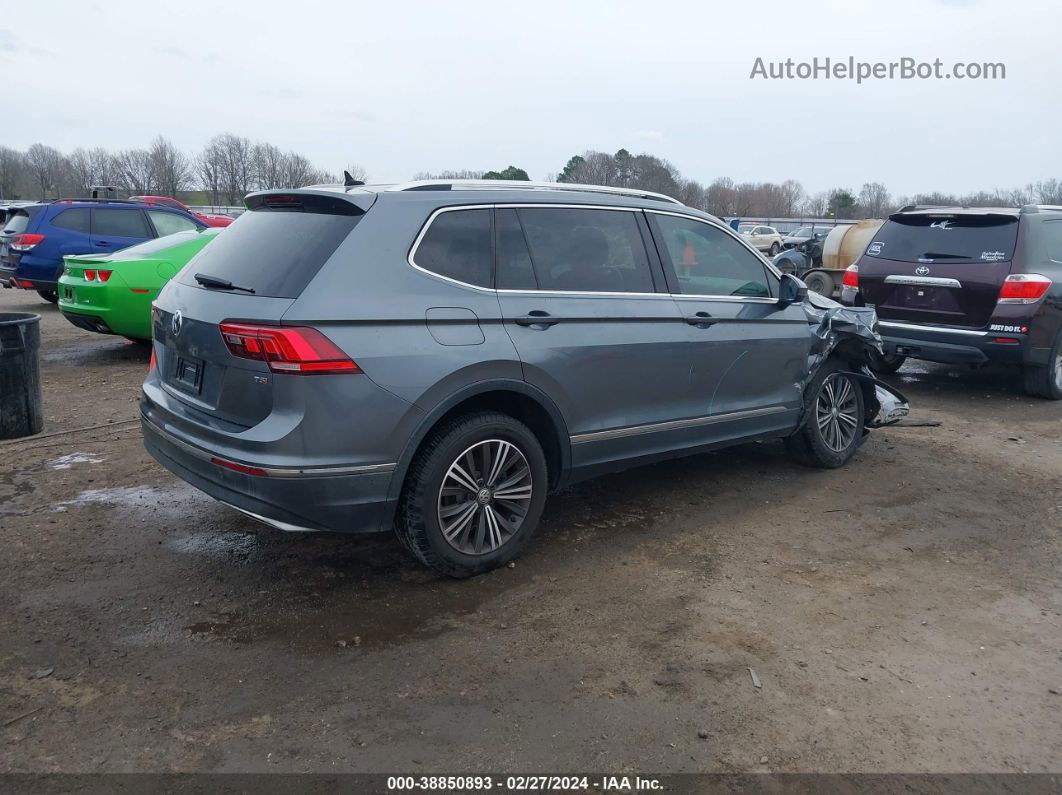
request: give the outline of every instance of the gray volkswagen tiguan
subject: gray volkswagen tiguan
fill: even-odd
[[[872,309],[849,309],[812,295],[795,276],[781,274],[719,220],[661,195],[611,188],[530,183],[434,182],[386,186],[328,186],[251,194],[244,214],[165,287],[154,306],[152,366],[143,387],[141,410],[146,447],[168,470],[219,500],[282,530],[376,531],[392,528],[418,560],[452,577],[480,573],[513,559],[530,539],[548,492],[575,481],[645,463],[760,439],[782,438],[802,463],[834,468],[851,459],[881,408],[864,354],[878,343]],[[864,340],[837,331],[864,322]]]

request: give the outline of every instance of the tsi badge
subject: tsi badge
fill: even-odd
[[[174,337],[179,335],[183,325],[183,318],[182,314],[179,310],[174,312],[171,318],[171,332]]]

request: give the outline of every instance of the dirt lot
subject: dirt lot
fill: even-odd
[[[570,489],[550,499],[540,533],[517,565],[465,583],[438,579],[412,562],[390,537],[288,535],[260,526],[177,481],[147,457],[133,422],[147,353],[132,344],[79,331],[31,294],[0,291],[0,309],[41,311],[46,430],[72,433],[0,445],[0,606],[0,771],[406,771],[410,772],[943,771],[1062,771],[1062,405],[1023,397],[1015,374],[911,365],[897,377],[919,418],[941,420],[941,427],[877,431],[848,468],[826,473],[790,464],[778,444],[760,444],[633,471]]]

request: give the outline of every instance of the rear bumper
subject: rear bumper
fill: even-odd
[[[26,255],[15,260],[7,259],[0,263],[0,282],[5,287],[22,287],[26,289],[49,290],[56,290],[58,283],[58,275],[53,264],[47,263],[42,266],[33,262]],[[26,288],[27,283],[32,286]]]
[[[1048,349],[1032,347],[1026,335],[1009,332],[984,331],[922,326],[881,320],[879,324],[879,332],[882,336],[884,349],[887,354],[897,354],[930,361],[949,364],[985,364],[991,362],[1018,364],[1043,364],[1047,362]],[[1017,343],[997,342],[999,338],[1014,339]]]
[[[73,312],[60,307],[61,313],[65,319],[75,326],[84,330],[104,334],[115,334],[102,316]]]
[[[175,475],[216,499],[275,527],[290,531],[331,531],[355,533],[384,531],[390,528],[396,503],[387,496],[395,464],[342,468],[291,469],[263,468],[265,475],[246,474],[212,463],[213,453],[186,442],[154,423],[141,412],[141,420],[146,450],[163,466]],[[252,462],[236,462],[245,466],[256,467]]]

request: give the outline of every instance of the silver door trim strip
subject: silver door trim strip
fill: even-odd
[[[911,276],[894,274],[886,276],[884,282],[888,284],[894,284],[919,286],[957,288],[961,289],[962,286],[960,281],[953,278],[922,276]]]
[[[917,331],[982,337],[987,336],[988,332],[945,327],[940,327],[896,322],[883,320],[878,322],[880,327]]]
[[[570,436],[570,443],[575,444],[606,440],[650,433],[690,428],[774,414],[789,410],[783,406],[767,407],[665,422],[644,425],[628,426],[601,431],[578,434]]]
[[[325,477],[338,475],[379,474],[390,472],[396,468],[396,463],[350,466],[295,468],[284,468],[263,466],[259,464],[233,460],[223,455],[216,454],[186,442],[159,427],[142,415],[142,426],[192,456],[207,461],[217,458],[246,466],[252,466],[265,472],[267,476],[280,477]]]

